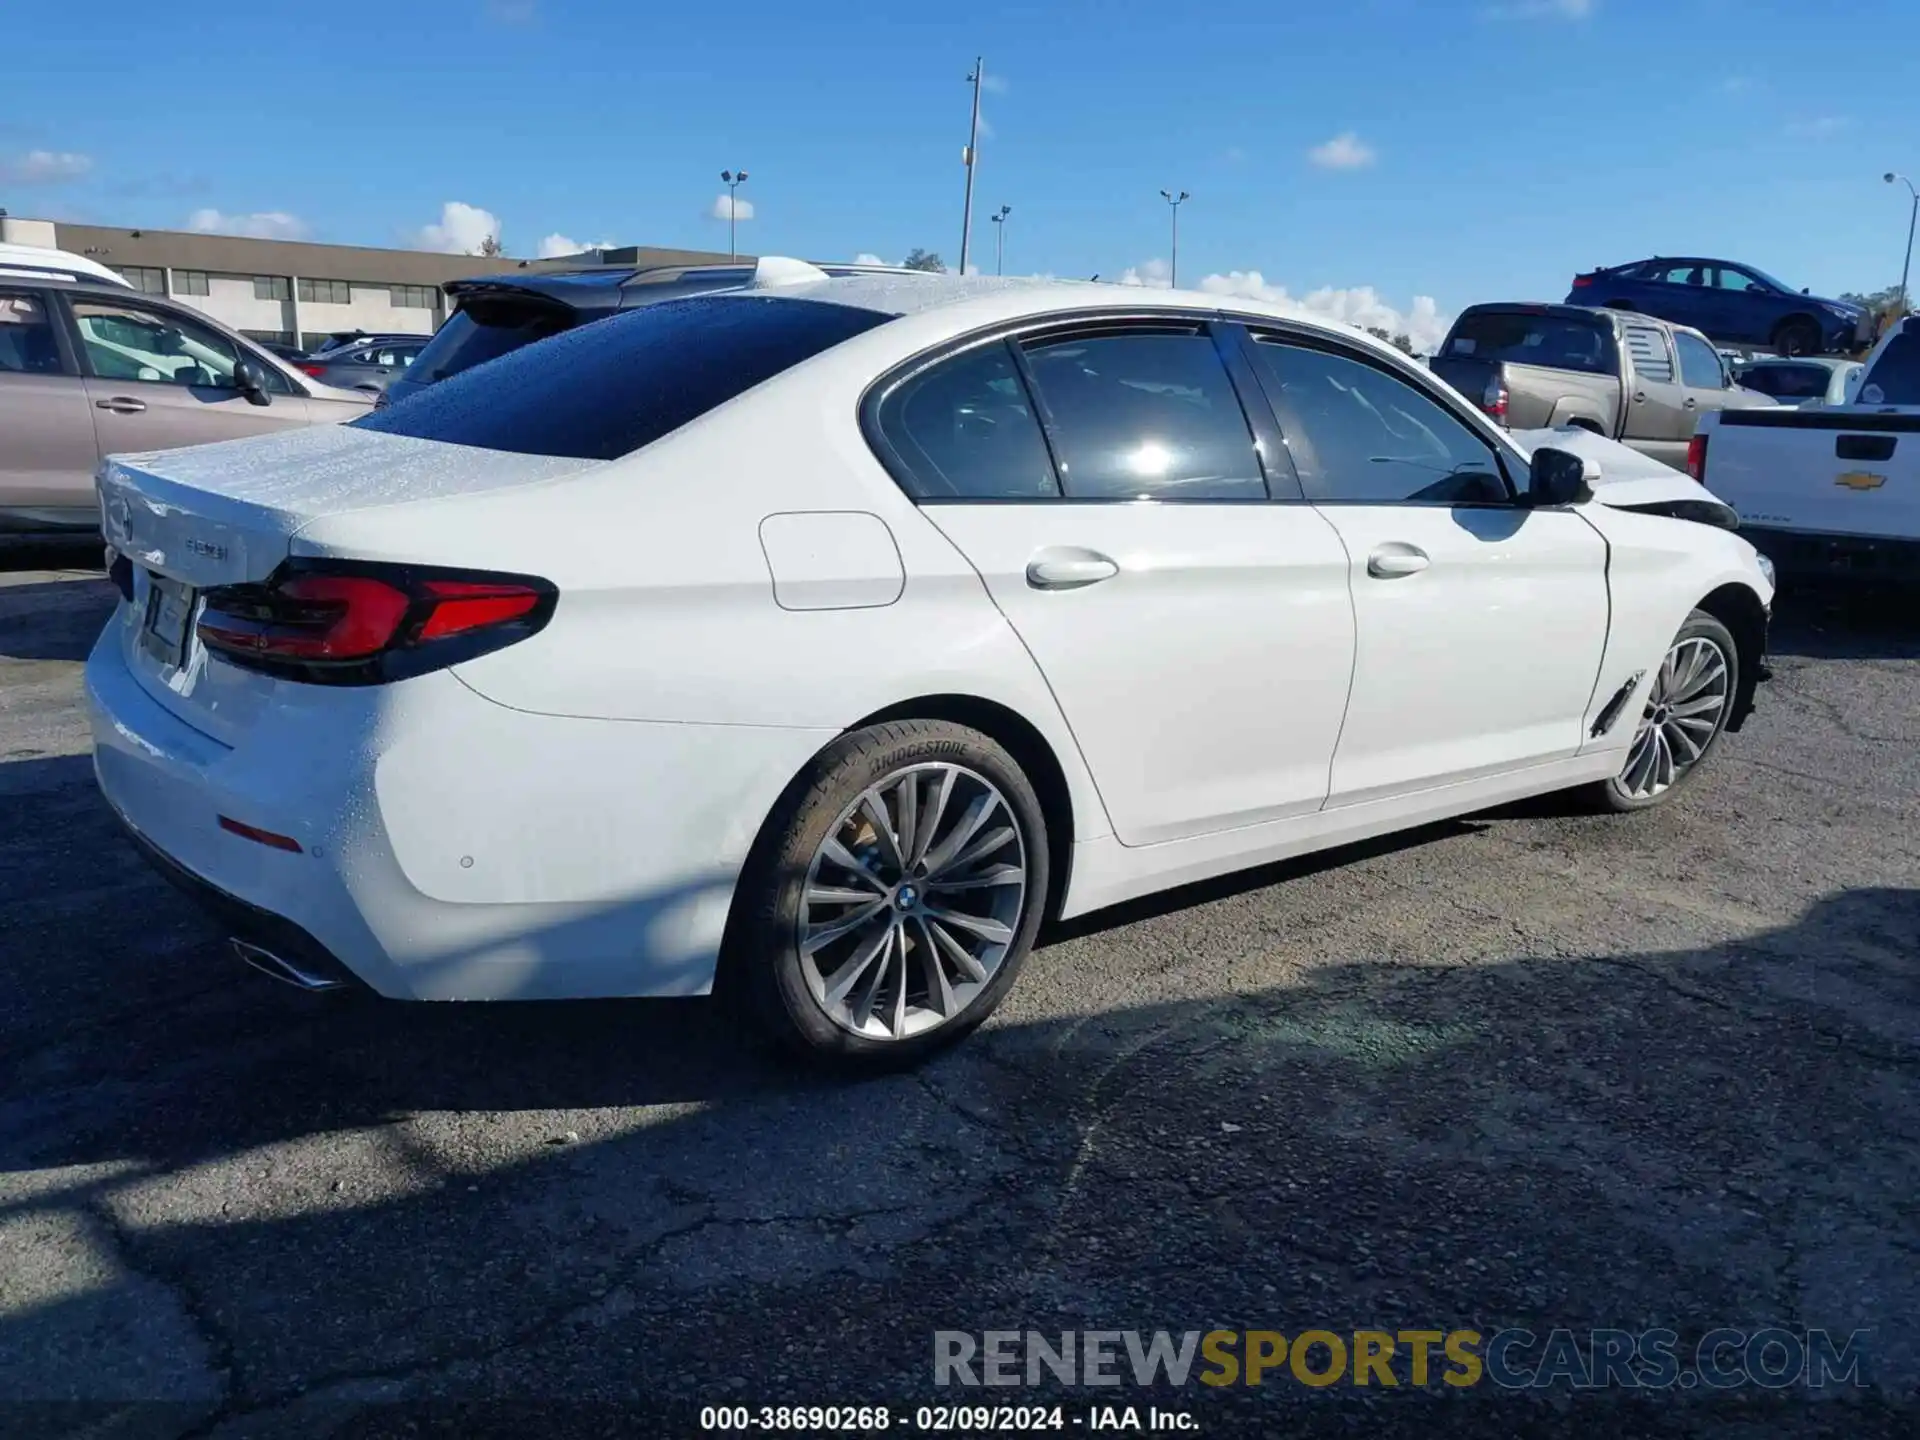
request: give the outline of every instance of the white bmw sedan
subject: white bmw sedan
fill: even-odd
[[[86,670],[101,789],[158,866],[227,917],[244,957],[286,980],[424,1000],[730,994],[801,1051],[860,1063],[904,1060],[965,1033],[1008,991],[1041,924],[1184,883],[1562,788],[1619,811],[1667,801],[1750,711],[1774,588],[1763,562],[1699,485],[1586,436],[1509,437],[1421,367],[1357,332],[1259,302],[1168,291],[919,275],[831,279],[787,261],[744,290],[662,303],[527,347],[351,425],[109,461],[99,483],[122,601]]]

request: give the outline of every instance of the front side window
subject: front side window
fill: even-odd
[[[1697,336],[1676,331],[1673,337],[1679,358],[1683,383],[1689,387],[1712,389],[1724,388],[1724,371],[1718,353]]]
[[[1662,331],[1646,326],[1627,326],[1625,332],[1626,345],[1636,373],[1643,379],[1652,383],[1670,383],[1674,378],[1674,367]]]
[[[1354,503],[1506,503],[1511,497],[1493,448],[1461,419],[1409,383],[1385,371],[1338,353],[1260,336],[1256,349],[1265,383],[1306,496],[1311,500]]]
[[[994,342],[935,364],[903,381],[889,392],[879,408],[878,426],[898,463],[896,474],[911,495],[918,501],[1053,499],[1060,493],[1044,438],[1012,355],[1004,342]]]
[[[211,329],[173,315],[138,306],[77,299],[71,304],[90,374],[99,378],[220,389],[235,389],[234,372],[241,355],[233,341]],[[289,394],[289,386],[275,367],[260,365],[270,391]]]
[[[1211,336],[1197,330],[1163,331],[1138,330],[1049,338],[1025,346],[1027,362],[1047,418],[1065,496],[1078,499],[1251,500],[1268,496],[1263,473],[1245,414]]]
[[[485,449],[592,460],[614,459],[639,449],[787,370],[893,318],[879,312],[817,301],[759,295],[707,295],[660,303],[570,330],[542,345],[525,347],[424,390],[352,423],[360,428]]]
[[[59,375],[64,369],[50,316],[44,300],[34,293],[0,289],[0,374]]]
[[[1728,291],[1743,292],[1767,293],[1769,287],[1755,277],[1743,271],[1729,267],[1723,266],[1717,268],[1716,275],[1717,288]]]

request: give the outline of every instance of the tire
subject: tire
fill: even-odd
[[[1819,327],[1813,320],[1798,318],[1782,322],[1773,333],[1773,346],[1777,353],[1784,357],[1819,355],[1823,348],[1823,337]]]
[[[1645,810],[1663,803],[1699,772],[1722,737],[1740,686],[1739,653],[1730,630],[1711,614],[1696,608],[1677,634],[1647,688],[1648,697],[1620,773],[1589,788],[1589,798],[1601,809],[1617,813]],[[1675,693],[1682,709],[1700,706],[1710,696],[1720,701],[1716,710],[1693,709],[1691,715],[1674,713]],[[1691,759],[1682,760],[1687,743],[1699,747]],[[1653,750],[1651,768],[1643,769],[1647,746]],[[1663,746],[1667,758],[1664,781],[1660,753]],[[1699,723],[1711,717],[1710,730]],[[1700,668],[1688,670],[1698,656]]]
[[[790,786],[763,829],[742,878],[722,976],[751,1019],[772,1038],[805,1059],[853,1069],[888,1069],[912,1063],[966,1036],[990,1014],[1017,978],[1043,918],[1049,883],[1046,825],[1037,794],[1015,759],[989,735],[946,721],[904,720],[853,731],[828,746]],[[873,819],[876,804],[888,823],[883,832]]]

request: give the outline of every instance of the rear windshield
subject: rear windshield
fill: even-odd
[[[1554,315],[1492,310],[1467,313],[1457,322],[1441,353],[1445,358],[1469,357],[1499,362],[1541,366],[1600,374],[1616,374],[1617,364],[1610,327],[1601,321]]]
[[[1831,382],[1831,373],[1825,367],[1802,365],[1762,365],[1744,371],[1737,378],[1741,387],[1758,391],[1780,399],[1801,399],[1824,398]]]
[[[353,423],[360,428],[494,450],[595,460],[613,459],[644,447],[750,388],[891,318],[873,311],[807,300],[764,296],[708,295],[661,303],[596,321],[416,393]]]
[[[537,340],[555,335],[577,323],[578,316],[569,308],[550,304],[489,300],[456,310],[439,329],[417,359],[414,378],[429,382],[450,377]]]
[[[1860,403],[1876,405],[1920,405],[1920,329],[1913,320],[1907,320],[1899,333],[1889,340],[1866,375],[1859,397]]]

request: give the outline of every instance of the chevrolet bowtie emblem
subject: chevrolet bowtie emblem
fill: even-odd
[[[1843,473],[1838,476],[1835,483],[1840,486],[1859,491],[1881,488],[1886,482],[1886,475],[1871,472],[1857,471]]]

